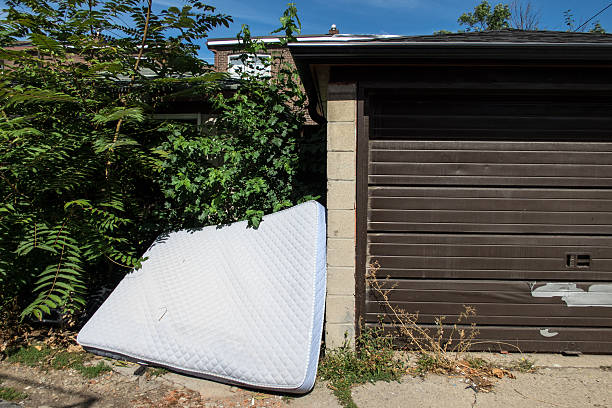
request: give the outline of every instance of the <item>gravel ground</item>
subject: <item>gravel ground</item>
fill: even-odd
[[[409,406],[427,408],[441,407],[468,408],[474,407],[487,408],[524,408],[557,407],[572,408],[576,407],[595,408],[612,407],[612,372],[602,370],[598,368],[572,368],[556,369],[544,368],[535,373],[516,374],[516,379],[502,379],[490,393],[476,393],[460,379],[437,376],[428,376],[424,379],[407,377],[400,383],[381,383],[365,385],[354,390],[353,397],[359,407],[405,407]]]
[[[160,407],[287,407],[295,408],[310,407],[340,407],[335,398],[324,382],[319,381],[312,392],[303,396],[287,398],[277,394],[267,394],[171,373],[156,377],[149,375],[150,371],[140,376],[133,375],[137,366],[113,366],[114,371],[92,380],[85,379],[75,370],[44,370],[0,361],[0,383],[28,394],[28,398],[19,402],[20,406],[39,408],[72,407],[133,407],[137,408]],[[509,408],[528,407],[573,407],[612,408],[612,356],[598,356],[564,357],[556,355],[535,355],[530,357],[541,363],[535,373],[516,373],[516,379],[505,378],[499,381],[491,393],[477,393],[460,378],[431,375],[424,378],[407,376],[400,382],[369,384],[354,388],[353,397],[359,407],[483,407]],[[490,355],[494,359],[509,359],[517,357]]]
[[[3,387],[11,387],[29,396],[18,404],[24,407],[44,408],[67,407],[99,408],[124,407],[136,408],[163,407],[280,407],[285,405],[280,395],[272,395],[262,394],[234,387],[227,387],[229,392],[221,394],[217,392],[212,396],[189,388],[172,380],[175,376],[184,380],[203,381],[173,374],[168,374],[158,377],[146,375],[136,376],[132,374],[137,366],[123,367],[113,367],[117,370],[91,380],[83,378],[79,373],[72,369],[62,370],[46,370],[15,364],[0,362],[0,381]],[[209,388],[226,387],[205,380]]]

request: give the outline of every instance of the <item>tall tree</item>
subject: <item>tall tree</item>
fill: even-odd
[[[476,6],[472,12],[467,12],[461,15],[458,20],[459,24],[466,26],[465,32],[476,31],[500,30],[510,27],[510,20],[511,14],[510,7],[506,4],[500,3],[492,7],[487,0],[484,0]]]
[[[7,0],[0,29],[2,40],[0,55],[6,67],[0,73],[0,260],[0,304],[18,296],[24,306],[23,316],[33,315],[39,318],[55,309],[70,314],[82,307],[88,284],[110,271],[138,266],[141,252],[164,226],[154,216],[163,212],[163,196],[156,184],[155,175],[164,157],[158,145],[176,125],[152,121],[150,115],[156,108],[164,107],[178,91],[203,92],[212,91],[219,76],[197,57],[198,41],[206,37],[209,30],[220,25],[229,26],[230,18],[195,0],[188,0],[186,5],[154,12],[151,0],[46,0]],[[192,128],[182,127],[185,135],[196,131]]]
[[[224,94],[225,74],[217,73],[197,56],[200,41],[217,25],[229,26],[231,18],[196,0],[186,0],[187,5],[154,11],[151,0],[8,0],[4,19],[0,21],[0,57],[6,64],[0,75],[0,288],[0,308],[17,298],[23,317],[32,315],[39,318],[56,312],[71,316],[83,306],[86,290],[107,282],[117,282],[127,271],[140,265],[142,252],[161,232],[248,219],[251,226],[257,226],[264,212],[274,211],[308,198],[308,188],[299,188],[304,97],[295,72],[286,67],[275,80],[245,76],[234,96]],[[156,120],[153,113],[174,108],[179,100],[207,101],[217,109],[218,121],[208,127],[186,122]],[[300,22],[292,4],[281,18],[282,31],[290,41]],[[16,46],[23,37],[28,40],[28,47]]]
[[[521,30],[531,31],[538,30],[540,23],[540,19],[541,15],[540,11],[536,9],[530,1],[525,2],[518,0],[514,0],[509,4],[511,15],[510,21],[512,27]]]

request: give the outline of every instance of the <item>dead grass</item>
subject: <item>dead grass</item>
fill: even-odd
[[[475,323],[470,322],[476,315],[476,311],[473,307],[464,305],[455,322],[449,325],[445,324],[445,316],[440,316],[435,318],[434,328],[425,327],[419,323],[419,313],[410,313],[396,306],[391,302],[389,296],[396,286],[390,284],[389,277],[383,280],[378,279],[379,264],[376,262],[370,265],[366,278],[367,284],[384,307],[396,333],[395,339],[407,349],[416,351],[419,355],[415,365],[407,370],[410,374],[423,376],[430,373],[463,377],[475,391],[487,392],[492,389],[496,380],[506,377],[515,378],[510,370],[482,358],[473,358],[469,356],[468,352],[474,345],[482,343],[475,340],[479,333]],[[527,366],[519,365],[519,369]]]

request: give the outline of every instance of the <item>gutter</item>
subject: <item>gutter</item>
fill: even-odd
[[[319,43],[361,41],[371,41],[382,38],[395,39],[403,38],[399,35],[388,35],[375,37],[364,35],[355,35],[338,34],[334,35],[312,36],[296,37],[298,43],[304,43],[317,42]],[[231,39],[211,39],[206,42],[207,46],[218,46],[237,45],[241,43],[238,39],[235,38]],[[280,43],[280,38],[276,37],[260,38],[254,37],[254,40],[265,43]]]
[[[372,47],[389,46],[400,47],[409,46],[413,47],[426,46],[460,46],[464,47],[517,46],[525,47],[528,46],[561,46],[559,47],[573,46],[590,47],[588,46],[603,47],[612,47],[612,42],[593,42],[589,43],[583,42],[511,42],[497,41],[499,42],[487,41],[382,41],[378,38],[369,40],[365,39],[360,39],[360,41],[351,41],[347,39],[346,42],[339,42],[336,38],[331,38],[325,42],[318,42],[312,41],[297,43],[288,43],[290,48],[296,47],[321,46],[331,47],[336,46],[357,46]]]

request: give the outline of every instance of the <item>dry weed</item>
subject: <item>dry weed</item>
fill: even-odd
[[[406,349],[416,351],[419,355],[416,366],[409,368],[408,372],[417,375],[424,375],[428,373],[433,373],[463,377],[468,385],[476,391],[487,392],[491,390],[496,380],[506,377],[515,378],[509,370],[494,365],[482,359],[470,359],[467,353],[475,344],[482,343],[475,341],[479,332],[474,322],[468,322],[476,315],[476,311],[472,306],[463,305],[463,311],[459,313],[457,320],[451,325],[446,325],[444,316],[435,317],[434,328],[426,327],[419,323],[419,313],[412,313],[396,306],[390,301],[390,294],[397,286],[390,284],[389,276],[382,280],[378,279],[379,263],[374,261],[370,266],[366,276],[367,285],[381,303],[396,332],[396,339],[400,343],[404,344]]]

